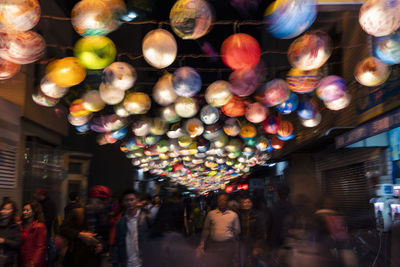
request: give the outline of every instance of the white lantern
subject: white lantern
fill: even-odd
[[[172,78],[173,80],[173,75],[169,73],[166,73],[158,80],[153,89],[153,93],[152,96],[155,102],[163,106],[167,106],[173,103],[177,98],[178,97],[173,87]]]
[[[47,76],[44,76],[41,81],[40,87],[42,92],[46,95],[53,98],[60,98],[62,97],[68,92],[69,88],[67,87],[60,87],[58,86],[53,82],[48,79]]]
[[[177,45],[175,39],[171,33],[165,30],[161,29],[157,29],[147,33],[143,40],[142,47],[142,51],[145,59],[147,63],[156,68],[161,69],[167,67],[173,63],[176,57],[177,53]]]
[[[124,98],[125,96],[125,91],[119,89],[115,87],[101,83],[99,89],[101,99],[107,104],[112,105],[120,103]]]

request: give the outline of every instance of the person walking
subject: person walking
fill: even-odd
[[[0,266],[7,267],[12,267],[16,262],[16,256],[20,245],[21,237],[19,227],[16,221],[17,210],[16,205],[12,200],[6,200],[1,204],[0,209]]]
[[[47,236],[47,231],[46,227],[44,223],[44,216],[40,205],[37,201],[31,200],[33,201],[26,202],[23,207],[20,226],[21,234],[21,244],[18,256],[18,267],[42,267],[46,266],[46,258]]]

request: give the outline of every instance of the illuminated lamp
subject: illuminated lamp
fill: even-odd
[[[152,145],[145,147],[144,151],[144,155],[149,157],[153,156],[158,155],[157,148],[157,146],[155,145]],[[153,164],[154,164],[154,162],[149,160],[149,162],[148,160],[149,166]]]
[[[228,102],[228,103],[221,107],[221,110],[226,116],[231,117],[237,117],[244,116],[246,111],[246,102],[241,98],[237,96],[233,96]]]
[[[317,95],[321,100],[326,101],[332,101],[342,97],[346,92],[346,83],[344,79],[338,76],[332,75],[325,77],[319,82],[318,87],[316,91]],[[308,118],[303,118],[306,119],[310,119]]]
[[[211,141],[215,140],[224,133],[221,127],[218,123],[215,124],[211,125],[207,125],[203,133],[203,137],[208,140]]]
[[[171,105],[161,108],[161,116],[166,122],[171,123],[175,123],[179,121],[180,119],[180,118],[177,114],[175,110],[175,109],[174,105]]]
[[[95,117],[91,120],[90,125],[91,130],[98,132],[104,133],[105,132],[115,131],[120,129],[126,126],[127,121],[124,119],[119,117],[115,114],[110,114],[112,115],[103,115],[96,117]]]
[[[214,82],[206,88],[205,98],[208,104],[214,107],[220,107],[228,103],[228,102],[232,96],[231,89],[231,85],[228,81],[219,80]]]
[[[127,117],[131,114],[124,108],[123,103],[118,103],[120,104],[114,105],[114,110],[115,114],[116,114],[121,117]]]
[[[380,85],[384,83],[388,78],[390,74],[390,69],[388,65],[377,58],[373,57],[369,57],[359,62],[356,66],[354,75],[357,81],[362,85],[372,87]],[[336,99],[326,100],[327,101],[331,101]]]
[[[156,135],[148,135],[144,137],[145,141],[146,144],[149,145],[153,145],[157,143],[161,138],[160,136]]]
[[[249,189],[249,185],[247,184],[242,184],[242,190],[248,190]]]
[[[1,3],[0,20],[1,24],[6,28],[11,31],[27,31],[31,29],[38,23],[40,18],[41,12],[40,6],[37,0],[10,0]]]
[[[149,118],[142,117],[132,122],[132,131],[134,135],[139,136],[145,136],[149,134],[150,132],[151,123]]]
[[[278,105],[288,100],[290,96],[290,91],[287,84],[284,80],[280,79],[275,79],[265,84],[260,90],[256,96],[256,100],[264,104],[265,106],[270,107]]]
[[[272,139],[272,140],[271,144],[274,149],[278,150],[282,148],[284,144],[284,142],[285,141],[281,140],[275,136]]]
[[[66,57],[61,59],[53,61],[46,67],[46,77],[60,87],[70,87],[76,85],[80,83],[85,79],[86,75],[86,70],[82,65],[77,58],[73,57]]]
[[[1,58],[0,59],[0,80],[4,80],[9,79],[16,75],[19,71],[20,70],[20,66],[19,64],[8,61]]]
[[[199,136],[203,133],[204,129],[203,123],[197,118],[191,118],[185,122],[184,127],[186,131],[190,136],[192,138]]]
[[[106,84],[105,83],[101,83],[99,89],[99,93],[102,100],[107,104],[112,105],[120,103],[124,98],[125,97],[125,93],[124,91]]]
[[[190,146],[193,142],[193,139],[188,135],[184,135],[178,138],[178,145],[181,147],[186,147]]]
[[[279,127],[280,121],[280,120],[278,117],[274,116],[268,116],[266,120],[263,123],[263,127],[265,132],[271,134],[276,134],[277,131]]]
[[[168,129],[168,123],[161,118],[159,117],[154,117],[156,118],[152,118],[151,122],[150,133],[154,134],[155,135],[162,135],[166,133]]]
[[[123,102],[124,107],[129,113],[134,114],[145,114],[151,107],[151,101],[150,97],[146,94],[142,92],[129,92],[131,93],[127,93]]]
[[[144,58],[148,64],[158,69],[166,68],[173,63],[176,57],[177,53],[177,46],[176,41],[173,35],[169,32],[163,29],[157,29],[151,31],[147,33],[143,40],[142,45],[142,50]]]
[[[71,104],[69,110],[72,116],[78,117],[85,116],[91,113],[90,111],[84,108],[83,103],[83,99],[81,98],[77,99],[75,99]]]
[[[374,38],[373,43],[373,47],[374,55],[378,58],[384,62],[388,64],[399,64],[400,62],[400,29],[397,30],[397,31],[389,35],[380,37]]]
[[[260,84],[261,82],[261,78],[257,70],[257,66],[256,68],[250,69],[237,70],[232,73],[229,77],[229,80],[231,84],[231,91],[236,95],[242,97],[248,96],[254,93]]]
[[[76,43],[74,49],[74,55],[86,69],[102,69],[110,65],[114,60],[116,56],[116,49],[115,45],[112,40],[107,37],[103,36],[89,36],[79,39]]]
[[[325,32],[318,30],[315,31],[311,31],[306,33],[291,43],[288,50],[288,59],[292,67],[297,68],[303,70],[310,70],[317,69],[323,65],[329,58],[332,52],[331,47],[331,39]]]
[[[157,151],[160,153],[164,153],[168,152],[169,148],[169,142],[166,140],[160,140],[157,144]]]
[[[318,111],[313,118],[304,120],[305,119],[301,119],[301,122],[304,127],[310,127],[308,128],[316,127],[321,121],[322,117],[320,113]]]
[[[228,118],[230,119],[226,120],[223,128],[224,132],[229,136],[237,136],[240,132],[241,129],[238,123],[237,119],[233,118]]]
[[[169,73],[166,73],[159,79],[153,88],[153,91],[152,96],[154,101],[158,104],[162,106],[167,106],[171,104],[176,100],[178,96],[175,92],[172,81],[173,77],[173,75]]]
[[[228,135],[222,134],[217,137],[217,138],[212,141],[213,145],[217,148],[222,148],[226,146],[229,140],[227,136]]]
[[[173,77],[172,84],[173,82],[173,87],[177,95],[184,97],[191,97],[195,95],[200,91],[202,82],[200,76],[193,68],[189,67],[183,67],[179,68],[174,72]]]
[[[363,30],[367,33],[376,37],[388,35],[392,33],[397,30],[400,26],[400,1],[373,0],[366,0],[360,9],[359,16],[359,22]]]
[[[126,141],[121,144],[120,149],[123,152],[127,152],[139,149],[139,147],[136,143],[135,138],[132,138]]]
[[[235,188],[238,190],[242,190],[242,185],[240,184]]]
[[[44,76],[41,81],[40,86],[42,92],[46,95],[53,98],[61,98],[68,92],[69,88],[67,87],[59,87],[53,82],[48,79],[47,76]]]
[[[87,116],[76,117],[70,114],[68,114],[68,117],[67,117],[70,124],[74,126],[81,126],[88,123],[91,118],[92,118],[92,114],[86,115]]]
[[[292,92],[288,100],[276,106],[276,109],[279,113],[284,114],[289,114],[296,110],[298,106],[299,102],[297,94],[296,94]]]
[[[265,120],[269,112],[269,110],[259,102],[255,102],[248,105],[246,109],[246,112],[245,116],[248,121],[254,123],[259,123]]]
[[[247,157],[251,157],[254,153],[255,150],[254,147],[249,147],[247,146],[243,148],[242,154]]]
[[[218,108],[209,105],[205,105],[201,110],[200,114],[200,118],[205,124],[210,125],[216,123],[219,119],[219,112]]]
[[[297,112],[298,116],[303,119],[310,119],[314,117],[317,111],[315,104],[316,103],[310,100],[306,100],[300,102]]]
[[[350,103],[351,99],[351,95],[347,93],[345,93],[341,98],[331,101],[325,101],[324,103],[327,108],[331,110],[340,110],[346,108]]]
[[[266,151],[269,146],[270,146],[271,142],[269,139],[264,136],[261,136],[256,139],[256,143],[255,145],[258,150],[262,152]]]
[[[261,53],[260,46],[256,39],[251,36],[247,34],[242,33],[238,33],[230,36],[224,41],[221,47],[221,56],[224,64],[234,70],[252,69],[252,68],[256,67],[260,59]]]
[[[103,70],[103,82],[108,86],[116,88],[124,91],[130,89],[134,84],[137,78],[137,74],[134,68],[130,64],[123,62],[115,62]]]
[[[207,1],[201,0],[178,0],[171,9],[169,17],[172,29],[180,38],[185,39],[197,39],[205,35],[210,29],[212,24],[213,18],[213,13],[210,6]]]
[[[292,68],[288,73],[286,77],[286,81],[290,90],[293,92],[302,94],[306,93],[310,93],[314,91],[317,87],[320,78],[320,74],[318,70],[303,70],[295,68]]]
[[[248,138],[244,139],[245,146],[246,145],[251,147],[255,146],[255,145],[257,141],[255,137],[251,138]]]
[[[121,129],[110,132],[111,137],[116,138],[114,139],[120,140],[126,136],[128,132],[128,127],[123,127],[125,128],[121,128]]]
[[[193,117],[197,113],[198,109],[198,106],[194,99],[189,97],[180,97],[176,100],[175,105],[175,110],[176,112],[180,117],[187,118]]]
[[[80,126],[75,126],[76,131],[80,133],[85,133],[89,131],[90,129],[90,127],[88,123]]]
[[[207,140],[203,138],[198,138],[197,144],[197,148],[200,153],[203,153],[207,151],[210,147],[210,142]]]
[[[256,127],[253,124],[247,123],[242,126],[240,134],[239,134],[241,138],[246,139],[252,138],[256,136],[257,135],[257,131]]]
[[[41,88],[37,88],[37,90],[32,94],[32,98],[35,103],[42,106],[47,107],[54,107],[59,101],[59,99],[57,98],[52,98],[44,94],[40,89]]]
[[[243,144],[241,140],[236,138],[232,138],[234,139],[230,139],[227,145],[226,144],[225,150],[232,153],[241,151]]]
[[[176,139],[185,134],[185,132],[183,128],[182,129],[181,124],[179,121],[178,123],[172,124],[167,132],[167,136],[172,139]]]
[[[105,104],[103,100],[101,99],[99,91],[95,90],[92,90],[85,93],[82,98],[83,100],[83,107],[87,110],[92,111],[90,112],[95,112],[99,111],[105,107]]]
[[[284,138],[289,136],[293,134],[294,128],[292,123],[288,121],[281,121],[278,128],[277,133],[279,136]]]

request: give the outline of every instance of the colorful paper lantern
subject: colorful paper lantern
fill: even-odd
[[[243,116],[245,115],[246,107],[246,102],[241,98],[237,96],[233,96],[228,102],[228,103],[221,107],[221,111],[227,116],[232,117],[238,117]]]
[[[145,136],[149,134],[150,133],[151,121],[150,119],[145,117],[142,117],[132,122],[132,131],[134,135],[139,136]]]
[[[59,87],[53,82],[48,79],[47,76],[44,76],[41,81],[40,86],[42,92],[46,95],[53,98],[61,98],[68,92],[69,88],[67,87]]]
[[[298,116],[303,119],[310,119],[314,117],[317,111],[316,107],[314,102],[310,100],[303,100],[305,101],[301,101],[298,107],[297,112]]]
[[[80,83],[85,79],[86,75],[86,71],[84,67],[80,64],[79,60],[74,57],[65,57],[65,58],[53,61],[46,67],[46,74],[49,80],[50,80],[60,87],[70,87],[76,85]]]
[[[241,127],[241,130],[239,135],[244,139],[252,138],[256,136],[257,135],[257,131],[256,127],[253,124],[247,123]]]
[[[346,92],[343,96],[335,100],[331,101],[324,101],[325,106],[329,109],[331,110],[335,110],[335,111],[343,109],[347,107],[350,103],[351,99],[351,95],[347,93]]]
[[[284,142],[285,141],[281,140],[275,136],[272,139],[271,145],[274,149],[278,150],[282,148],[284,144]]]
[[[374,55],[378,58],[384,62],[388,64],[399,64],[400,62],[400,29],[397,30],[397,31],[389,35],[380,37],[374,38],[373,43],[373,47]]]
[[[180,117],[187,118],[193,117],[198,111],[198,106],[194,99],[189,97],[180,97],[176,100],[175,105],[175,110],[176,112]]]
[[[125,96],[125,91],[121,90],[110,85],[104,84],[106,83],[101,83],[99,89],[100,96],[101,98],[106,104],[113,105],[120,103],[124,98]]]
[[[89,131],[90,130],[90,126],[88,123],[80,126],[75,126],[75,130],[80,133],[85,133]]]
[[[127,122],[124,118],[119,118],[116,114],[113,114],[109,115],[104,115],[96,117],[93,118],[90,122],[90,126],[91,130],[97,132],[102,133],[114,131],[118,130],[126,126]]]
[[[107,85],[124,91],[130,89],[134,84],[137,78],[137,74],[134,68],[130,64],[123,62],[115,62],[103,70],[103,82]]]
[[[196,118],[191,118],[185,122],[184,127],[186,131],[190,136],[192,138],[199,136],[203,133],[204,129],[203,123],[198,119]]]
[[[228,103],[232,96],[231,89],[231,85],[228,81],[218,80],[209,85],[206,90],[205,97],[206,100],[209,105],[216,107],[220,107]]]
[[[172,124],[167,132],[167,136],[171,139],[175,139],[180,137],[185,134],[186,134],[185,130],[182,127],[180,122],[174,124]]]
[[[0,80],[4,80],[9,79],[16,75],[19,71],[20,69],[20,65],[0,58]]]
[[[332,101],[337,99],[341,97],[345,94],[346,90],[346,83],[344,79],[338,76],[332,75],[330,75],[320,80],[317,90],[317,95],[321,100],[326,101]]]
[[[265,132],[271,134],[276,134],[277,131],[280,123],[280,119],[278,117],[274,116],[268,116],[266,120],[263,123],[263,127]]]
[[[71,114],[72,115],[78,117],[85,116],[91,113],[91,111],[87,110],[83,105],[83,99],[81,98],[77,99],[75,99],[71,104],[69,110]]]
[[[201,83],[202,83],[200,75],[192,68],[190,67],[181,67],[176,70],[173,75],[173,87],[177,95],[185,97],[191,97],[195,95],[200,91],[201,87]]]
[[[223,131],[221,127],[218,123],[211,125],[207,125],[204,130],[203,135],[204,138],[210,141],[216,140],[219,136],[223,134]]]
[[[228,118],[230,119],[226,120],[223,128],[224,132],[229,136],[236,136],[240,134],[241,129],[237,120],[238,119],[232,118]]]
[[[114,110],[115,114],[116,114],[121,117],[126,117],[130,115],[130,113],[124,108],[123,103],[118,103],[120,104],[114,105]]]
[[[193,142],[193,139],[188,135],[184,135],[178,138],[178,145],[181,147],[186,147],[190,146]]]
[[[288,50],[288,59],[293,68],[297,68],[303,70],[311,70],[316,69],[322,66],[329,58],[331,54],[331,39],[325,32],[318,30],[312,31],[306,33],[291,43]]]
[[[299,102],[297,94],[296,94],[292,92],[288,100],[276,106],[276,110],[281,113],[284,114],[289,114],[296,110]]]
[[[254,93],[258,87],[261,83],[261,79],[259,74],[256,68],[251,69],[236,70],[229,76],[229,80],[231,84],[231,91],[236,95],[242,97],[248,96]]]
[[[147,33],[143,40],[142,45],[142,51],[144,58],[148,64],[158,69],[166,68],[173,63],[176,57],[177,53],[177,45],[174,36],[169,32],[163,29],[157,29],[151,31]]]
[[[105,104],[103,100],[101,99],[99,91],[95,90],[92,90],[85,93],[82,98],[83,100],[83,107],[87,110],[92,111],[90,112],[95,112],[99,111],[105,107]]]
[[[127,93],[123,102],[124,107],[129,113],[134,114],[145,114],[151,107],[151,101],[150,97],[146,94],[142,92],[133,92],[131,93]]]
[[[226,146],[229,140],[227,136],[223,132],[222,134],[217,137],[217,138],[212,141],[213,145],[217,148],[222,148]]]
[[[116,54],[116,49],[115,45],[112,40],[107,37],[103,36],[89,36],[79,39],[76,43],[74,49],[74,56],[79,59],[80,63],[87,69],[102,69],[108,66],[115,60]]]
[[[246,112],[245,116],[248,121],[254,123],[259,123],[265,120],[269,112],[269,110],[259,102],[255,102],[248,105],[246,109]]]
[[[32,95],[32,98],[35,103],[42,106],[47,107],[54,107],[59,101],[59,99],[57,98],[52,98],[44,94],[43,93],[40,89],[39,87]]]
[[[153,92],[152,96],[155,102],[160,105],[163,106],[167,106],[173,103],[174,103],[178,96],[175,91],[173,87],[172,78],[173,80],[173,75],[169,73],[166,73],[159,79],[153,88]]]
[[[374,57],[368,57],[357,64],[354,75],[357,81],[361,84],[365,86],[369,86],[371,87],[380,85],[384,83],[388,78],[390,74],[390,69],[387,64],[378,59]],[[336,99],[332,99],[331,101]]]
[[[265,84],[260,90],[256,97],[257,100],[265,105],[265,106],[270,107],[278,105],[288,100],[288,99],[290,95],[290,91],[285,81],[281,79],[275,79]]]
[[[175,106],[173,105],[169,105],[171,106],[168,106],[161,108],[161,116],[166,122],[170,123],[174,123],[179,121],[180,119],[179,115],[177,114],[175,110]]]
[[[37,0],[9,0],[1,3],[0,17],[0,21],[2,25],[6,28],[11,31],[27,31],[31,29],[38,23],[40,18],[41,12],[40,6]]]
[[[156,144],[161,138],[159,135],[147,135],[146,137],[145,135],[145,140],[146,144],[151,146],[152,145]]]
[[[257,138],[256,145],[255,145],[258,150],[262,152],[267,151],[268,147],[272,146],[271,145],[271,141],[267,138],[265,136],[261,136]]]
[[[213,18],[213,14],[211,8],[207,2],[202,0],[178,0],[171,9],[169,18],[170,18],[171,27],[178,36],[183,39],[197,39],[205,35],[210,29],[212,24]]]
[[[241,33],[230,35],[224,42],[221,47],[221,56],[224,64],[234,70],[252,69],[252,68],[256,67],[260,59],[261,53],[260,46],[256,39],[251,36],[247,34]]]
[[[296,93],[300,93],[300,94],[313,92],[316,88],[318,84],[320,77],[319,71],[317,70],[308,70],[306,71],[295,68],[292,68],[288,73],[286,79],[287,84],[288,84],[290,90]]]
[[[303,126],[306,127],[310,128],[315,127],[321,122],[322,117],[320,113],[318,111],[313,118],[309,119],[300,119]]]
[[[200,118],[205,124],[210,125],[216,123],[219,119],[219,112],[218,108],[209,105],[205,105],[201,110],[200,114]]]
[[[281,121],[278,128],[277,133],[277,137],[282,140],[285,141],[292,139],[294,136],[294,128],[292,123],[288,121]]]

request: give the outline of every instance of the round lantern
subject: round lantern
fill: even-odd
[[[32,31],[25,31],[27,32],[3,33],[1,34],[2,40],[1,58],[19,64],[28,64],[36,61],[41,58],[44,54],[46,49],[46,43],[43,37],[37,33]]]
[[[260,76],[257,72],[256,69],[244,69],[242,70],[237,70],[235,71],[229,76],[229,80],[231,84],[231,91],[236,95],[242,97],[248,96],[254,93],[260,84]]]
[[[267,108],[260,103],[259,102],[255,102],[248,105],[246,109],[246,113],[245,116],[248,121],[254,123],[259,123],[265,120],[269,112]]]
[[[78,117],[85,116],[91,113],[90,111],[84,108],[83,103],[83,99],[81,98],[77,99],[75,99],[71,104],[69,108],[70,113],[74,116]]]
[[[106,83],[101,83],[99,89],[100,96],[101,98],[106,104],[113,105],[120,103],[124,98],[125,96],[125,92],[114,87],[110,85],[104,84]]]
[[[0,58],[0,80],[4,80],[9,79],[16,75],[19,71],[20,69],[20,65]]]
[[[59,99],[57,98],[52,98],[44,94],[43,93],[40,89],[39,87],[32,95],[32,98],[35,103],[42,106],[47,107],[54,107],[59,101]]]
[[[284,144],[284,142],[285,141],[281,140],[275,136],[272,139],[271,145],[274,149],[278,150],[282,148]]]
[[[237,96],[233,96],[228,102],[228,103],[221,107],[221,111],[227,116],[232,117],[238,117],[243,116],[245,115],[246,107],[246,102],[241,98]]]
[[[300,102],[297,112],[298,116],[303,119],[310,119],[314,117],[316,113],[317,112],[316,107],[314,102],[310,100],[306,100]]]
[[[197,104],[193,98],[187,97],[180,97],[176,100],[175,105],[175,109],[176,113],[181,117],[186,118],[194,117],[193,116],[197,114],[198,108]]]
[[[157,144],[157,151],[160,153],[167,153],[169,149],[169,142],[166,140],[160,140]]]
[[[278,0],[269,5],[265,13],[265,18],[267,22],[267,28],[270,33],[275,37],[281,39],[290,39],[296,37],[302,33],[311,26],[315,19],[317,14],[316,1],[314,0],[298,0],[292,1],[282,0]]]
[[[134,84],[137,78],[137,74],[135,70],[132,66],[127,63],[121,62],[115,62],[103,70],[103,82],[108,86],[116,88],[120,90],[127,90],[131,88]]]
[[[297,94],[293,93],[291,93],[289,99],[286,101],[276,106],[276,110],[281,113],[284,114],[289,114],[296,110],[299,102]]]
[[[185,134],[185,132],[183,128],[181,127],[181,123],[174,123],[176,124],[172,124],[167,132],[167,136],[172,139],[176,139]]]
[[[202,153],[206,152],[210,147],[210,143],[209,141],[205,139],[200,137],[201,138],[197,138],[198,142],[197,143],[197,147],[199,152]],[[202,156],[198,153],[196,157],[202,158]]]
[[[238,33],[230,36],[224,41],[221,47],[221,56],[224,64],[234,70],[252,69],[257,65],[260,59],[261,53],[260,46],[256,39],[251,36],[247,34],[242,33]]]
[[[148,64],[158,69],[166,68],[173,63],[176,57],[177,53],[177,45],[174,36],[169,32],[163,29],[157,29],[151,31],[147,33],[143,40],[142,45],[142,50],[144,58]]]
[[[90,112],[95,112],[99,111],[104,108],[105,104],[103,100],[101,99],[99,91],[95,90],[91,90],[91,91],[86,92],[83,97],[83,107],[87,110],[92,111]]]
[[[267,151],[267,148],[271,145],[271,141],[267,138],[264,136],[260,136],[257,140],[255,145],[258,150],[262,152]]]
[[[364,31],[371,35],[378,37],[388,35],[392,33],[397,30],[400,26],[400,1],[376,0],[367,0],[362,6],[359,13],[359,22]]]
[[[317,91],[317,95],[321,100],[326,101],[332,101],[337,99],[341,97],[345,94],[346,90],[346,83],[344,79],[338,76],[332,75],[322,78],[318,85]]]
[[[111,137],[116,138],[114,139],[120,140],[126,136],[128,132],[128,127],[123,127],[125,128],[122,128],[118,130],[113,131],[110,133]]]
[[[53,98],[60,98],[62,97],[68,92],[69,88],[67,87],[59,87],[53,82],[48,79],[47,76],[44,76],[41,81],[40,87],[42,92],[46,95]]]
[[[329,36],[323,31],[319,30],[308,32],[291,43],[288,50],[288,59],[291,65],[295,68],[303,70],[311,70],[316,69],[322,66],[329,58],[331,54],[331,40]]]
[[[149,134],[150,132],[151,123],[150,119],[143,117],[132,122],[132,131],[134,135],[139,136],[145,136]]]
[[[90,127],[93,131],[102,133],[106,132],[115,131],[120,129],[126,126],[126,120],[117,116],[116,114],[112,114],[110,115],[104,115],[96,117],[93,118],[90,123]]]
[[[321,122],[322,117],[320,113],[318,111],[313,118],[309,119],[300,119],[303,126],[306,127],[310,128],[315,127]]]
[[[287,84],[288,84],[290,90],[296,93],[300,93],[300,94],[313,92],[316,88],[318,84],[320,77],[319,71],[317,70],[306,70],[308,71],[298,69],[296,68],[292,68],[288,73],[286,79]]]
[[[151,101],[150,97],[146,94],[142,92],[133,92],[131,93],[127,93],[123,103],[125,109],[132,114],[145,114],[151,107]]]
[[[288,99],[290,95],[290,91],[285,81],[281,79],[274,79],[263,86],[259,92],[256,97],[256,99],[264,104],[265,106],[270,107],[275,106],[284,102]]]
[[[229,82],[221,80],[218,80],[209,85],[207,89],[206,88],[205,98],[208,104],[215,107],[220,107],[224,105],[229,101],[232,96],[231,90],[231,86]]]
[[[206,126],[203,133],[203,137],[208,140],[212,141],[216,139],[221,135],[223,134],[223,132],[221,126],[217,123],[215,124]]]
[[[166,122],[170,123],[174,123],[180,120],[180,118],[177,114],[175,110],[175,109],[174,105],[169,105],[171,106],[163,107],[161,110],[161,116]]]
[[[253,124],[247,123],[246,124],[242,126],[240,134],[239,134],[243,139],[247,139],[255,137],[257,135],[257,131],[256,127]]]
[[[74,56],[79,59],[80,63],[87,69],[102,69],[110,65],[114,60],[116,56],[116,48],[112,40],[107,37],[103,36],[88,36],[78,40],[75,45],[74,50]]]
[[[121,103],[119,104],[114,106],[114,110],[115,114],[116,114],[121,117],[126,117],[130,115],[130,113],[124,108],[123,103]]]
[[[371,87],[380,85],[384,83],[388,78],[390,74],[390,69],[387,64],[378,59],[374,57],[368,57],[357,64],[354,75],[357,81],[361,84],[365,86],[369,86]],[[331,101],[335,99],[329,100]]]
[[[173,75],[169,73],[166,73],[159,79],[153,88],[153,94],[152,94],[154,101],[160,105],[165,106],[172,104],[177,98],[178,97],[173,87],[172,78],[173,80]]]
[[[277,131],[277,137],[282,140],[285,141],[292,139],[294,136],[294,128],[292,123],[288,121],[281,121]]]
[[[80,133],[85,133],[89,131],[90,130],[90,126],[88,123],[80,126],[75,126],[76,131]]]
[[[145,141],[147,145],[153,145],[157,143],[161,138],[160,136],[156,135],[148,135],[146,136],[145,137]]]
[[[80,64],[79,60],[74,57],[68,57],[53,61],[46,67],[46,73],[47,77],[59,87],[70,87],[76,85],[80,83],[85,79],[86,75],[86,71],[84,67]]]
[[[236,138],[232,138],[234,139],[230,139],[228,143],[225,148],[225,150],[231,153],[233,153],[241,151],[243,144],[241,140]]]
[[[192,138],[193,138],[202,134],[204,130],[203,124],[199,119],[195,118],[191,118],[185,122],[184,127],[186,131],[190,136]]]
[[[374,52],[375,56],[384,62],[388,64],[399,64],[400,62],[400,29],[399,29],[395,32],[387,36],[380,37],[374,38],[373,42]]]
[[[223,128],[224,132],[229,136],[236,136],[240,134],[241,129],[238,123],[237,119],[233,118],[228,118],[230,119],[226,120]]]
[[[277,132],[280,122],[279,118],[275,116],[268,116],[266,120],[263,123],[263,127],[266,133],[273,134],[274,134]]]
[[[180,38],[185,39],[197,39],[205,35],[210,29],[212,24],[213,18],[213,14],[211,8],[207,2],[203,0],[178,0],[174,5],[171,10],[169,16],[172,29]]]
[[[222,133],[221,135],[216,138],[216,139],[212,141],[213,145],[217,148],[222,148],[226,146],[229,140],[227,136],[228,135],[226,135]]]
[[[176,70],[173,75],[173,87],[177,95],[185,97],[191,97],[195,95],[200,91],[201,87],[201,83],[202,83],[200,75],[192,68],[190,67],[181,67]]]
[[[181,147],[187,147],[191,145],[193,141],[193,139],[188,135],[184,135],[178,138],[178,145]]]
[[[329,109],[332,110],[340,110],[346,108],[350,103],[351,98],[350,94],[346,93],[343,96],[335,100],[331,101],[324,101],[325,106]]]
[[[11,31],[27,31],[31,29],[38,23],[40,18],[41,12],[40,6],[37,0],[12,0],[1,3],[0,17],[0,21],[2,25],[6,28]]]
[[[200,115],[200,119],[206,124],[210,125],[216,123],[219,119],[219,112],[218,108],[209,105],[205,105],[201,110]]]

